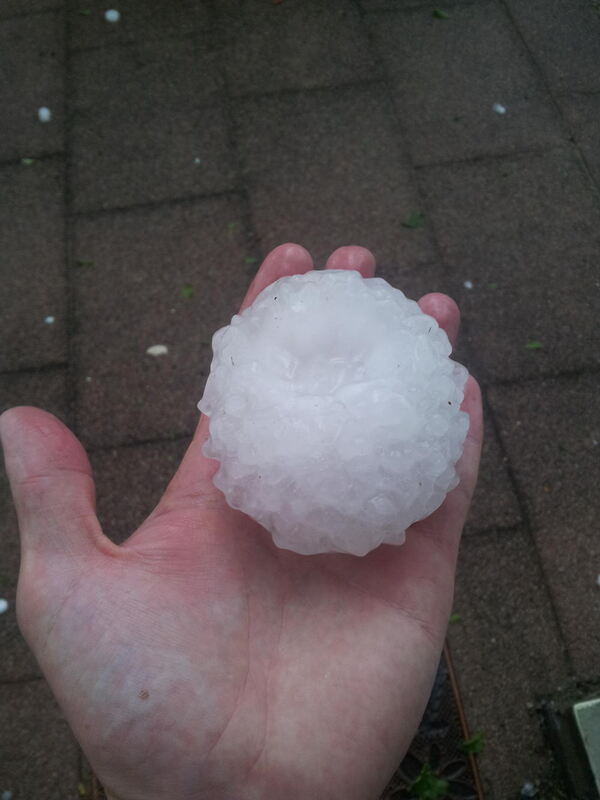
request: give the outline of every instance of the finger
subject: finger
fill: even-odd
[[[459,479],[459,485],[448,494],[442,506],[429,517],[415,524],[411,529],[434,540],[454,564],[458,550],[461,535],[467,516],[477,480],[483,439],[483,416],[480,386],[471,375],[466,382],[464,397],[461,409],[469,414],[470,424],[464,443],[462,456],[456,466]]]
[[[0,418],[0,437],[3,447],[6,468],[18,517],[23,558],[39,553],[45,555],[56,553],[78,556],[90,554],[99,545],[111,543],[103,536],[95,511],[95,490],[89,461],[79,441],[56,417],[40,409],[28,407],[16,407],[5,412]]]
[[[454,350],[458,333],[460,322],[460,311],[454,300],[445,294],[437,293],[431,293],[422,297],[418,302],[420,307],[423,312],[435,318],[439,325],[447,334],[451,344]]]
[[[171,481],[161,501],[151,516],[161,513],[182,501],[196,500],[202,503],[212,502],[215,495],[220,495],[212,483],[212,478],[218,467],[218,462],[203,456],[202,447],[208,436],[208,417],[202,415],[196,429],[194,437],[176,474]],[[308,272],[314,268],[312,258],[306,249],[297,244],[287,243],[277,247],[268,254],[252,282],[241,305],[240,312],[249,307],[263,289],[281,277]]]
[[[244,310],[251,305],[261,291],[276,280],[282,277],[297,274],[302,274],[314,268],[312,259],[308,251],[300,245],[288,242],[277,247],[268,254],[258,271],[250,286],[242,303],[240,311]]]
[[[460,482],[459,487],[462,491],[464,508],[463,508],[465,520],[476,485],[483,441],[483,416],[481,392],[478,382],[473,376],[469,376],[466,384],[464,397],[461,409],[470,415],[470,426],[466,437],[462,456],[457,466]]]
[[[363,277],[369,278],[374,276],[376,267],[375,259],[372,253],[366,248],[359,246],[346,246],[336,249],[329,257],[325,266],[326,269],[342,269],[359,271]]]

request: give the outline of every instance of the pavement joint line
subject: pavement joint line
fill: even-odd
[[[593,171],[590,166],[584,153],[579,145],[576,141],[574,134],[560,104],[557,99],[557,93],[554,92],[546,75],[534,54],[527,40],[505,0],[498,0],[511,24],[516,32],[528,57],[534,71],[547,94],[552,104],[563,129],[565,130],[578,153],[582,164],[589,180],[595,188],[596,192],[600,192],[600,184],[596,179]]]
[[[467,518],[463,535],[464,536],[469,538],[483,536],[489,536],[497,533],[502,535],[519,534],[523,529],[523,521],[509,525],[492,525],[468,529],[468,516]]]
[[[361,0],[357,0],[361,10],[365,16],[383,16],[392,14],[395,15],[407,15],[417,13],[421,13],[427,11],[431,13],[434,3],[428,2],[424,0],[414,5],[397,8],[388,7],[388,8],[372,8],[363,7]],[[445,0],[443,4],[443,8],[454,9],[468,8],[479,4],[476,0]],[[488,5],[492,5],[493,0],[484,0]]]
[[[522,520],[522,527],[525,531],[535,554],[535,561],[540,572],[546,593],[548,607],[556,626],[564,661],[568,675],[573,676],[577,674],[570,652],[546,569],[533,532],[535,527],[530,515],[525,491],[521,487],[507,449],[495,411],[487,395],[487,391],[482,390],[482,396],[484,413],[490,421],[493,431],[498,443],[511,487],[516,497],[519,510]]]
[[[573,97],[595,97],[600,95],[600,89],[596,90],[574,90],[567,92],[564,91],[560,92],[556,92],[556,98],[561,99]]]
[[[188,432],[179,432],[170,436],[152,437],[136,440],[117,442],[109,444],[88,445],[85,450],[90,453],[102,452],[147,445],[156,445],[182,441],[193,438],[193,431]],[[479,381],[483,394],[492,389],[552,380],[570,380],[582,375],[594,374],[600,371],[600,366],[597,370],[588,370],[566,371],[552,374],[485,383]],[[480,527],[473,529],[473,533],[481,531],[486,532],[494,530],[509,530],[524,525],[526,521],[524,516],[522,522],[507,526],[498,526]],[[506,452],[502,455],[508,459]],[[521,507],[519,503],[519,510],[521,514]]]
[[[177,35],[166,35],[152,39],[147,39],[143,40],[137,39],[131,39],[116,41],[108,41],[100,44],[84,46],[69,47],[68,51],[70,55],[76,55],[99,51],[100,50],[113,48],[117,49],[138,46],[148,44],[152,44],[161,45],[165,42],[171,42],[184,41],[197,38],[204,32],[200,29]]]
[[[54,152],[44,153],[40,155],[29,155],[29,154],[0,161],[0,169],[7,167],[17,166],[21,166],[23,158],[30,158],[37,162],[38,161],[47,161],[64,157],[64,151],[56,151]]]
[[[239,188],[234,188],[215,192],[197,193],[159,200],[149,201],[120,206],[116,206],[79,211],[73,211],[68,215],[70,220],[85,218],[93,218],[112,215],[114,214],[159,209],[170,206],[185,205],[215,198],[222,198],[239,196],[243,191]]]
[[[500,378],[480,381],[482,388],[491,389],[509,387],[520,384],[541,383],[546,381],[575,379],[581,376],[594,375],[600,373],[600,365],[592,365],[590,366],[555,372],[551,372],[504,379]]]
[[[541,157],[554,152],[560,152],[565,150],[574,149],[574,143],[569,139],[565,139],[565,141],[559,144],[544,145],[496,153],[481,153],[471,156],[459,158],[436,161],[419,163],[415,165],[415,169],[419,172],[432,168],[452,166],[457,166],[463,164],[487,163],[495,161],[518,160],[533,156]]]
[[[65,154],[63,176],[63,209],[64,217],[63,230],[65,298],[65,325],[67,341],[67,352],[66,409],[67,419],[73,432],[78,435],[77,401],[78,395],[75,344],[76,316],[76,300],[72,266],[72,226],[69,212],[72,206],[71,176],[72,172],[72,137],[71,132],[73,120],[70,110],[72,82],[71,75],[72,63],[69,47],[71,32],[71,3],[67,2],[65,6],[64,23],[64,57],[63,90],[64,94],[63,107],[63,147]]]
[[[14,19],[21,19],[26,17],[37,16],[50,13],[62,12],[66,9],[61,5],[57,5],[53,6],[49,6],[45,8],[31,11],[24,11],[6,15],[0,15],[0,24],[6,21],[10,21]]]
[[[495,378],[490,375],[484,363],[477,356],[477,350],[472,347],[469,333],[470,325],[469,320],[462,318],[460,328],[459,340],[464,341],[463,347],[466,347],[466,353],[469,357],[464,360],[469,362],[469,370],[476,378],[482,390],[507,387],[519,384],[526,384],[551,380],[559,380],[574,379],[582,375],[594,375],[600,373],[600,364],[590,364],[580,367],[569,369],[531,374],[507,378]],[[448,265],[449,274],[454,277],[455,266]]]
[[[215,25],[215,36],[217,40],[219,57],[217,59],[217,69],[222,80],[224,89],[222,98],[224,114],[226,119],[228,145],[231,149],[235,166],[236,179],[240,188],[240,197],[243,208],[243,222],[248,240],[248,250],[256,257],[261,256],[258,236],[256,225],[252,210],[251,196],[244,168],[244,164],[239,141],[239,127],[236,122],[236,116],[234,112],[234,101],[231,95],[227,71],[224,67],[223,62],[224,49],[221,34],[221,28]],[[211,13],[216,16],[216,9],[211,3]]]
[[[222,85],[220,99],[225,120],[226,140],[231,153],[236,182],[237,193],[242,209],[241,215],[243,228],[247,241],[247,250],[254,255],[258,255],[259,247],[259,241],[253,216],[248,185],[243,167],[243,161],[239,144],[239,133],[233,106],[227,72],[224,65],[225,44],[223,27],[217,23],[217,12],[215,4],[211,2],[209,7],[211,24],[210,32],[215,41],[216,69]]]
[[[36,682],[44,681],[45,679],[43,675],[37,675],[33,674],[24,676],[18,678],[1,680],[0,682],[0,686],[8,686],[21,685]]]
[[[52,362],[35,366],[26,366],[13,369],[4,370],[0,371],[0,377],[12,377],[20,375],[43,374],[49,372],[64,370],[69,366],[67,361],[62,362]]]
[[[292,97],[298,95],[311,95],[325,92],[340,91],[364,88],[368,88],[374,85],[380,84],[385,85],[385,81],[384,77],[374,77],[357,80],[351,80],[328,84],[322,84],[304,87],[298,86],[280,87],[282,88],[265,91],[231,92],[227,91],[228,96],[231,101],[254,99],[285,97]]]
[[[397,133],[397,144],[399,152],[411,169],[414,182],[416,197],[422,208],[428,221],[427,232],[434,252],[436,256],[436,261],[440,264],[445,275],[449,275],[442,253],[438,237],[436,233],[432,215],[428,213],[428,205],[425,201],[426,195],[420,180],[418,172],[408,144],[409,137],[401,118],[397,110],[391,85],[391,78],[382,55],[377,47],[370,26],[365,22],[367,14],[358,0],[353,0],[356,9],[367,39],[369,50],[374,61],[377,65],[382,78],[380,82],[383,84],[389,111],[392,127]]]

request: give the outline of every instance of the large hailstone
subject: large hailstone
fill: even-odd
[[[459,481],[454,466],[461,454],[470,418],[460,410],[467,370],[449,358],[451,347],[445,332],[412,301],[381,278],[363,279],[357,271],[325,270],[282,278],[264,289],[252,305],[214,334],[211,371],[199,409],[210,417],[210,435],[203,452],[221,463],[213,480],[231,507],[242,510],[270,531],[277,546],[305,554],[338,551],[362,556],[382,543],[402,544],[408,526],[432,513]]]

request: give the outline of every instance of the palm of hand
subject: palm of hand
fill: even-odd
[[[165,798],[346,798],[377,797],[407,746],[420,718],[437,664],[450,608],[457,544],[476,476],[481,438],[480,404],[476,386],[471,380],[465,402],[473,422],[461,464],[462,482],[435,514],[413,528],[404,547],[383,546],[362,559],[341,555],[302,556],[275,548],[268,533],[243,514],[231,510],[210,480],[216,466],[199,452],[208,430],[203,419],[180,469],[155,512],[121,548],[104,539],[93,510],[93,487],[85,454],[73,436],[55,418],[34,409],[14,410],[3,421],[3,441],[23,538],[23,559],[18,602],[20,625],[88,758],[112,795],[123,800]],[[301,248],[280,247],[267,258],[247,297],[246,306],[267,283],[282,275],[311,269],[310,258]],[[364,250],[345,248],[334,254],[327,266],[358,268],[367,275],[374,267]],[[452,307],[437,295],[421,301],[454,334],[457,324]]]

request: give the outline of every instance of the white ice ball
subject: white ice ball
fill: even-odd
[[[412,301],[381,278],[363,279],[357,271],[325,270],[282,278],[266,288],[248,309],[214,334],[211,372],[199,407],[210,419],[210,435],[203,452],[221,463],[213,481],[233,508],[242,510],[270,531],[277,546],[306,554],[338,551],[362,556],[382,543],[402,544],[406,528],[436,510],[458,481],[454,465],[461,455],[470,417],[460,410],[468,370],[450,359],[451,346],[444,331]]]

